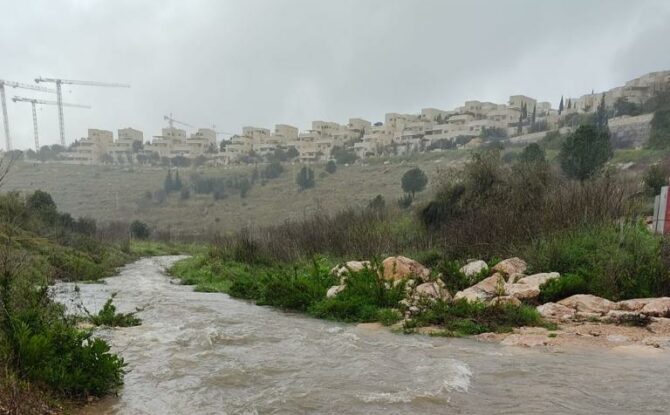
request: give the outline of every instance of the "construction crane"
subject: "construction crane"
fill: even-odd
[[[52,89],[47,88],[34,85],[26,84],[10,81],[0,79],[0,99],[2,107],[3,121],[5,137],[6,148],[7,152],[11,150],[11,139],[9,125],[7,108],[6,104],[5,87],[6,86],[14,88],[19,88],[33,90],[43,92],[55,93],[56,91]]]
[[[15,96],[12,99],[13,102],[28,102],[32,104],[33,125],[34,129],[35,151],[39,151],[40,147],[39,142],[38,127],[36,107],[36,104],[46,105],[61,105],[65,107],[73,107],[90,109],[92,107],[85,105],[75,104],[69,103],[65,103],[61,102],[60,104],[56,101],[52,101]]]
[[[173,124],[179,124],[187,127],[194,128],[196,128],[195,127],[187,123],[179,121],[173,118],[172,113],[169,114],[171,115],[164,115],[162,119],[167,120],[170,128],[173,128]]]
[[[110,87],[117,87],[130,88],[130,84],[120,83],[111,83],[91,81],[85,81],[38,77],[35,80],[36,83],[44,82],[56,84],[56,89],[59,121],[61,145],[65,146],[65,135],[64,120],[62,100],[62,84],[89,86]]]

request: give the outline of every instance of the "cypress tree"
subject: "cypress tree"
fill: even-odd
[[[167,193],[169,193],[172,189],[174,185],[172,176],[171,172],[172,171],[168,169],[168,172],[164,182],[164,191]]]
[[[564,100],[562,95],[561,98],[558,109],[558,113],[560,116],[563,111],[564,107]]]

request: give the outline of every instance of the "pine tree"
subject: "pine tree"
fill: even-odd
[[[568,109],[572,109],[572,102],[570,98],[568,101],[568,105],[567,107]]]
[[[564,99],[562,95],[561,98],[558,109],[558,113],[560,116],[563,111],[564,107]]]

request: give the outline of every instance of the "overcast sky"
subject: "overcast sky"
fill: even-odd
[[[173,113],[175,118],[194,125],[237,133],[244,124],[269,128],[278,122],[309,128],[311,120],[320,119],[344,123],[352,116],[380,122],[386,112],[418,112],[424,107],[450,109],[471,98],[504,103],[511,94],[524,94],[557,104],[561,95],[572,96],[608,89],[647,72],[670,69],[670,1],[658,0],[547,1],[315,0],[0,0],[0,79],[30,82],[37,76],[131,83],[132,89],[65,86],[64,101],[91,105],[93,109],[64,109],[67,143],[86,135],[87,128],[116,129],[130,126],[143,130],[146,138],[160,134],[164,114]],[[30,104],[8,102],[14,147],[26,148],[33,145]],[[56,107],[44,106],[37,111],[42,145],[59,142]],[[38,96],[33,91],[8,89],[8,95]]]

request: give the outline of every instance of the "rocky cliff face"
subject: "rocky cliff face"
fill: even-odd
[[[611,133],[611,138],[614,148],[619,148],[642,147],[647,142],[649,138],[653,114],[644,114],[637,116],[625,116],[613,118],[608,121],[608,125]]]

